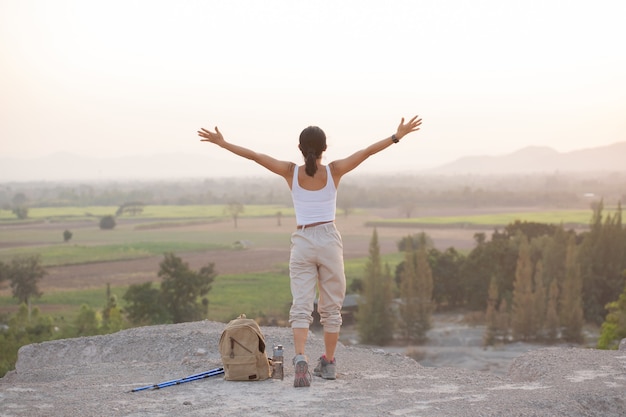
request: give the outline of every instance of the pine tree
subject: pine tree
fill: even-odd
[[[405,250],[405,258],[400,276],[400,280],[401,304],[399,309],[400,313],[400,325],[404,338],[408,341],[413,341],[418,339],[418,329],[417,324],[418,320],[417,291],[416,252],[414,251],[412,242],[409,240],[406,245]]]
[[[499,296],[496,277],[491,278],[488,294],[487,307],[485,318],[486,322],[486,328],[483,337],[483,346],[490,346],[494,344],[496,340],[496,336],[498,332],[497,311],[497,304]]]
[[[532,265],[528,241],[523,234],[520,238],[519,252],[515,277],[513,295],[513,306],[511,322],[512,327],[513,337],[518,340],[529,340],[535,337],[534,329],[537,327],[533,322],[534,318],[533,310],[534,304],[533,300]]]
[[[357,328],[361,343],[383,345],[393,339],[393,317],[391,309],[392,297],[392,278],[388,264],[383,275],[381,262],[377,231],[375,229],[369,245],[369,258],[366,265],[362,296],[359,302],[359,310],[357,314]]]
[[[498,308],[497,319],[497,329],[498,333],[504,341],[509,340],[509,335],[511,324],[511,314],[509,310],[509,301],[503,297]]]
[[[626,230],[622,227],[621,210],[621,202],[613,216],[607,215],[604,221],[602,213],[603,207],[602,200],[594,210],[589,232],[585,234],[579,254],[579,262],[581,266],[581,274],[583,281],[583,301],[585,318],[599,324],[602,323],[607,312],[605,305],[614,300],[616,294],[620,293],[625,283],[622,272],[626,267]]]
[[[535,338],[541,337],[546,318],[546,293],[543,281],[543,265],[541,261],[538,261],[535,270],[533,283],[534,287],[533,298],[532,322],[534,326],[533,333]]]
[[[546,339],[550,343],[555,341],[558,337],[559,333],[559,317],[557,308],[558,304],[559,294],[557,280],[553,279],[550,285],[548,295],[548,301],[546,311],[546,319],[545,323]]]
[[[433,288],[432,272],[428,260],[427,244],[422,235],[417,251],[413,248],[414,242],[407,238],[405,248],[405,258],[400,276],[401,303],[400,308],[401,327],[404,337],[409,341],[421,342],[426,338],[426,332],[430,329],[432,313],[434,307],[432,298]]]
[[[431,329],[432,314],[434,309],[433,298],[433,282],[432,271],[428,259],[427,244],[426,246],[425,235],[424,233],[416,254],[416,276],[417,290],[418,314],[418,340],[425,340],[427,331]]]
[[[563,340],[570,342],[582,342],[582,336],[583,317],[582,300],[582,280],[579,266],[577,262],[577,249],[575,239],[572,235],[568,243],[565,265],[566,275],[562,290],[560,302],[560,320],[563,330]]]

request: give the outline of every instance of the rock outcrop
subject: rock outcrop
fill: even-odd
[[[218,376],[161,389],[129,392],[134,388],[179,378],[222,366],[217,347],[224,324],[206,321],[173,325],[136,328],[109,335],[55,341],[25,346],[20,351],[16,369],[0,380],[0,416],[151,416],[271,416],[382,416],[603,416],[626,416],[626,346],[617,351],[570,348],[545,348],[523,354],[513,362],[506,377],[498,377],[487,373],[454,368],[425,368],[408,357],[375,349],[340,346],[337,351],[338,380],[330,381],[314,377],[310,388],[292,388],[293,368],[288,362],[285,367],[286,379],[255,382],[229,382]],[[288,355],[293,351],[290,329],[263,326],[269,352],[274,344],[283,344]],[[323,351],[323,340],[311,334],[306,348],[312,362]]]

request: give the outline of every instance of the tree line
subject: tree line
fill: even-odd
[[[371,240],[369,259],[362,279],[351,286],[361,294],[357,323],[363,343],[385,344],[397,337],[410,341],[421,341],[430,327],[430,316],[435,309],[460,308],[485,313],[486,323],[485,344],[527,341],[552,343],[561,340],[568,342],[582,342],[584,322],[602,324],[602,347],[611,347],[622,337],[626,337],[626,310],[620,310],[626,302],[626,229],[622,226],[620,205],[614,214],[604,216],[602,202],[594,210],[589,231],[578,234],[561,226],[518,221],[509,225],[502,231],[494,231],[489,241],[484,233],[475,234],[476,246],[466,256],[451,248],[441,251],[431,246],[425,233],[408,236],[398,243],[398,248],[405,253],[405,260],[397,266],[393,277],[388,265],[381,265],[376,230]]]

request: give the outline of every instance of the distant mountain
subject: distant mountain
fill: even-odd
[[[263,168],[242,158],[224,157],[216,157],[212,154],[185,154],[177,153],[148,156],[128,156],[113,158],[102,158],[78,156],[70,153],[56,153],[45,157],[28,159],[0,158],[0,182],[13,181],[104,181],[117,180],[124,181],[147,180],[174,180],[188,178],[251,177],[267,176],[271,175]],[[540,173],[557,171],[565,173],[626,171],[626,142],[620,142],[612,145],[580,150],[566,153],[560,153],[548,147],[526,147],[510,154],[498,156],[470,156],[461,158],[453,162],[428,170],[413,168],[423,174],[443,175]],[[382,168],[378,172],[389,172]]]
[[[456,175],[463,174],[508,174],[554,172],[597,172],[626,171],[626,142],[619,142],[611,145],[560,153],[549,147],[530,146],[509,154],[498,156],[476,156],[462,157],[455,161],[427,171],[432,174]]]

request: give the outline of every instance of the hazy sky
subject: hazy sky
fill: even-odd
[[[298,160],[297,137],[304,127],[317,124],[325,130],[329,139],[328,159],[340,158],[394,132],[401,117],[419,114],[424,120],[422,131],[409,137],[377,162],[380,167],[432,166],[469,154],[504,154],[528,145],[544,145],[565,151],[626,141],[626,1],[420,1],[366,0],[344,1],[248,0],[244,1],[72,0],[0,0],[0,157],[32,158],[59,152],[108,157],[176,152],[235,159],[213,145],[198,142],[197,128],[218,126],[228,140],[287,160]]]

